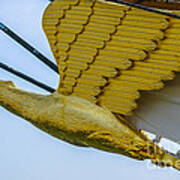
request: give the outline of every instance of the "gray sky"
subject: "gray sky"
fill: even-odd
[[[141,162],[119,155],[108,153],[90,148],[81,148],[73,146],[54,138],[34,127],[29,123],[22,119],[12,114],[0,107],[0,179],[5,180],[37,180],[41,179],[46,180],[55,180],[59,179],[68,180],[85,180],[100,179],[104,180],[115,179],[132,179],[137,180],[141,179],[148,180],[163,180],[176,179],[180,178],[180,174],[171,168],[163,168],[165,169],[156,168],[147,161]],[[44,10],[48,4],[48,0],[1,0],[0,5],[0,21],[6,24],[30,43],[42,52],[48,57],[54,61],[46,39],[41,27],[41,17]],[[58,76],[25,50],[23,49],[1,32],[0,35],[0,61],[1,61],[23,72],[56,88],[58,83]],[[0,69],[0,79],[7,80],[13,80],[18,87],[31,91],[45,94],[46,92],[27,83]]]

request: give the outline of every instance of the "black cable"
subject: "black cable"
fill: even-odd
[[[1,68],[21,78],[41,88],[51,93],[52,93],[56,90],[52,88],[47,85],[36,80],[20,72],[15,70],[12,68],[1,62],[0,63],[0,68]]]
[[[49,67],[54,71],[59,74],[58,69],[58,67],[52,62],[36,49],[29,44],[24,40],[16,34],[10,29],[2,23],[0,23],[0,30],[1,30],[17,42],[26,49],[30,52],[35,56]]]
[[[175,14],[163,11],[156,9],[141,5],[133,3],[122,1],[124,0],[111,0],[113,1],[117,3],[118,3],[132,7],[135,7],[136,8],[145,10],[151,12],[164,15],[175,18],[180,19],[180,16]]]

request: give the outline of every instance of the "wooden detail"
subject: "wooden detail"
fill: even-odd
[[[81,0],[77,1],[73,0],[69,1],[58,0],[49,5],[44,14],[43,22],[43,26],[55,57],[58,64],[61,77],[61,81],[58,90],[61,94],[81,97],[108,109],[114,113],[126,115],[131,115],[133,110],[137,107],[135,100],[140,98],[139,91],[144,90],[157,90],[163,88],[163,81],[168,80],[172,80],[175,76],[173,71],[180,71],[180,55],[179,51],[180,39],[180,20],[175,19],[145,11],[111,3],[105,3],[97,1]]]

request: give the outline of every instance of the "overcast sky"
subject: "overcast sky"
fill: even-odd
[[[156,168],[147,161],[141,162],[119,155],[108,153],[90,148],[81,148],[70,145],[60,140],[56,139],[36,128],[24,120],[12,114],[0,107],[0,180],[55,180],[59,179],[66,180],[91,180],[130,179],[137,180],[141,179],[148,180],[169,180],[170,178],[175,180],[180,178],[180,174],[171,168]],[[11,28],[43,53],[49,58],[54,61],[45,36],[42,30],[41,21],[42,13],[48,4],[48,0],[0,0],[0,21],[4,23]],[[57,87],[59,77],[29,53],[23,49],[1,32],[0,35],[0,61],[5,63],[55,88]],[[45,94],[46,92],[0,69],[0,79],[14,81],[18,87],[31,91]]]

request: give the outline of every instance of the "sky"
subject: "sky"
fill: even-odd
[[[46,180],[55,180],[59,179],[66,180],[88,180],[97,179],[101,180],[118,179],[130,179],[137,180],[141,179],[148,180],[169,180],[170,178],[175,180],[180,178],[180,173],[172,168],[164,168],[162,169],[151,164],[149,160],[140,162],[120,155],[108,153],[90,148],[82,148],[71,145],[53,137],[38,129],[23,119],[12,114],[0,107],[0,179],[5,180],[37,180],[41,179]],[[53,61],[55,61],[49,47],[48,43],[41,26],[41,20],[43,12],[49,3],[48,0],[0,0],[0,20],[23,38]],[[58,75],[48,68],[37,59],[4,34],[5,33],[0,32],[0,61],[5,63],[13,67],[18,70],[23,72],[55,88],[57,87],[59,78]],[[42,94],[48,94],[48,93],[0,69],[0,80],[11,80],[20,88]]]

